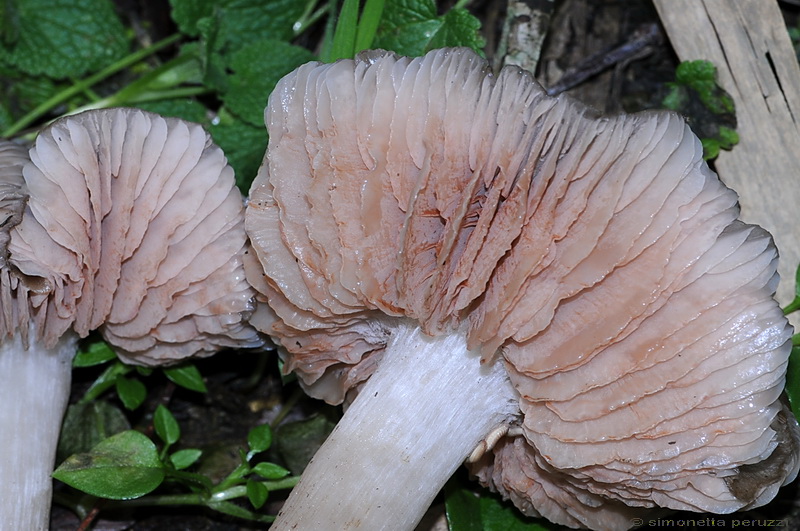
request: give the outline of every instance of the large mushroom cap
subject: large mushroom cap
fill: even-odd
[[[270,137],[268,154],[251,192],[246,225],[265,274],[248,274],[275,312],[256,324],[283,344],[287,370],[295,370],[310,393],[336,403],[374,371],[397,324],[412,318],[430,335],[447,335],[465,327],[470,347],[480,348],[487,362],[500,355],[520,398],[521,425],[475,465],[476,475],[513,499],[521,509],[571,526],[630,527],[626,506],[727,512],[764,503],[797,474],[797,423],[780,404],[792,330],[772,297],[777,283],[775,247],[765,230],[738,221],[737,198],[703,162],[700,143],[677,114],[652,112],[600,118],[567,97],[549,98],[528,73],[508,67],[495,77],[481,58],[467,50],[450,48],[414,60],[376,52],[333,64],[307,64],[280,81],[265,115]]]
[[[150,364],[176,361],[195,354],[206,355],[227,346],[255,346],[261,343],[258,334],[244,321],[251,310],[253,292],[245,280],[242,259],[247,246],[243,226],[243,202],[223,153],[200,126],[130,108],[86,112],[59,120],[39,134],[23,172],[30,195],[23,221],[12,230],[9,251],[15,276],[38,288],[27,291],[34,303],[30,318],[41,323],[38,333],[50,345],[71,326],[81,337],[98,328],[128,362]],[[6,326],[5,334],[13,334],[13,328]]]

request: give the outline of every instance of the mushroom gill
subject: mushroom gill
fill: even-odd
[[[16,151],[14,161],[3,164],[4,147],[0,152],[0,211],[4,241],[0,274],[0,468],[4,480],[0,490],[0,515],[4,528],[42,530],[48,527],[52,468],[60,424],[69,394],[71,367],[77,340],[96,328],[116,349],[122,359],[132,363],[150,365],[175,363],[189,356],[206,356],[228,346],[254,347],[262,344],[261,336],[245,321],[252,309],[254,292],[245,279],[243,260],[246,248],[243,200],[222,152],[201,126],[133,109],[113,109],[87,112],[58,120],[39,134],[27,158]]]
[[[252,322],[281,343],[286,370],[296,372],[310,395],[335,403],[354,398],[343,419],[307,469],[274,527],[412,529],[446,478],[498,424],[517,427],[471,465],[472,472],[524,510],[570,526],[615,529],[631,526],[630,514],[655,506],[726,513],[763,504],[797,474],[797,423],[780,403],[792,331],[774,299],[777,253],[766,231],[738,221],[737,198],[703,162],[700,143],[678,115],[657,112],[601,117],[566,97],[549,98],[528,73],[510,67],[494,76],[478,55],[463,49],[441,49],[414,60],[376,51],[332,64],[305,64],[279,83],[264,114],[271,141],[248,205],[245,224],[263,271],[249,263],[247,276],[271,307]],[[416,468],[405,465],[422,455]]]

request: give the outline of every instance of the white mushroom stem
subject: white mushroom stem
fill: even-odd
[[[76,351],[76,336],[69,332],[53,349],[47,350],[38,345],[31,332],[29,349],[25,349],[19,335],[0,343],[0,410],[0,513],[0,531],[39,531],[48,529],[52,490],[52,474],[61,424],[70,393],[72,361]]]
[[[393,333],[380,365],[306,469],[271,529],[276,530],[316,530],[379,529],[413,530],[445,482],[492,430],[518,414],[518,397],[501,362],[481,365],[479,354],[467,351],[464,333],[433,337],[425,335],[418,327],[403,324]]]

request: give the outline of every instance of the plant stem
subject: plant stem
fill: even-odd
[[[128,67],[142,60],[164,48],[177,42],[183,36],[179,34],[174,34],[152,45],[151,47],[139,50],[123,58],[95,74],[77,82],[68,88],[56,94],[36,107],[0,134],[5,139],[13,136],[46,114],[55,107],[74,96],[83,92],[95,84]]]
[[[434,337],[426,336],[416,325],[402,324],[393,333],[377,369],[309,465],[272,526],[272,531],[299,529],[307,530],[388,529],[400,531],[414,529],[433,499],[450,476],[493,429],[519,415],[518,395],[510,383],[502,362],[481,364],[479,354],[467,351],[465,335],[460,332]]]
[[[783,310],[784,315],[787,315],[796,311],[800,310],[800,297],[796,297],[793,301],[786,306]]]

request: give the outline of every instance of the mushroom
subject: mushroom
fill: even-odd
[[[24,210],[3,209],[4,260],[0,271],[1,331],[0,358],[0,469],[4,479],[0,488],[0,516],[6,529],[47,530],[53,465],[61,418],[69,396],[71,362],[78,339],[97,329],[129,363],[153,365],[177,362],[189,356],[205,356],[228,346],[260,346],[260,335],[245,321],[251,310],[253,292],[245,280],[242,261],[246,243],[243,224],[244,205],[222,151],[214,145],[201,126],[132,109],[92,111],[59,120],[41,132],[23,163],[18,153],[12,168],[16,181],[29,195],[26,205],[19,192],[11,193]]]
[[[447,48],[413,59],[375,51],[331,64],[308,63],[279,82],[265,112],[270,144],[246,208],[246,229],[257,255],[245,257],[246,275],[272,311],[258,311],[251,322],[279,342],[285,371],[294,371],[309,394],[332,403],[349,402],[343,418],[309,464],[272,529],[412,529],[449,476],[469,457],[473,473],[528,513],[574,527],[621,529],[634,525],[631,516],[654,506],[725,513],[764,504],[798,473],[798,425],[781,401],[792,330],[774,299],[777,253],[767,232],[738,220],[737,198],[702,161],[702,146],[679,116],[665,111],[602,117],[567,97],[548,97],[530,74],[509,66],[495,76],[474,52]]]

